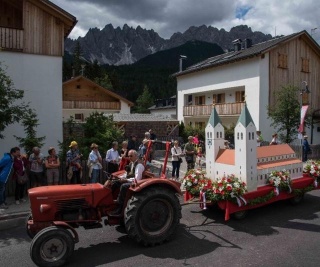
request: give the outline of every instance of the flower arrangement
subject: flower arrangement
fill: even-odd
[[[308,160],[303,170],[303,172],[308,174],[313,177],[317,178],[320,177],[320,161]]]
[[[284,170],[280,171],[273,171],[271,172],[267,181],[267,185],[268,184],[275,187],[278,191],[278,188],[285,190],[289,190],[291,193],[291,181],[290,174],[288,171]]]
[[[201,170],[195,169],[190,169],[186,174],[184,178],[182,183],[183,185],[190,194],[194,196],[198,196],[200,195],[200,191],[205,188],[210,188],[212,183],[210,179],[205,176],[206,172]]]
[[[233,174],[229,175],[228,175],[216,180],[212,184],[211,190],[207,190],[207,199],[212,200],[210,201],[231,200],[236,200],[238,203],[240,198],[241,199],[245,202],[245,201],[242,197],[243,194],[247,192],[247,190],[246,183],[242,181]]]

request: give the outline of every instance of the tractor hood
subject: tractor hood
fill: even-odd
[[[105,189],[102,185],[97,183],[98,184],[84,184],[48,186],[39,187],[30,189],[28,191],[31,207],[33,218],[40,221],[44,220],[48,220],[48,216],[49,217],[53,218],[57,212],[69,210],[71,211],[93,207],[95,207],[103,202],[107,199],[112,199],[112,194],[110,189]]]

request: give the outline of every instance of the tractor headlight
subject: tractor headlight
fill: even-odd
[[[51,209],[50,205],[46,204],[41,204],[40,207],[40,212],[43,213],[44,213]]]

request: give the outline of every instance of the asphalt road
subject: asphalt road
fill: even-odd
[[[137,244],[126,236],[121,227],[105,227],[100,229],[90,230],[79,229],[80,242],[76,246],[75,251],[68,266],[72,267],[115,266],[133,266],[137,267],[164,266],[288,266],[306,266],[311,267],[320,265],[320,189],[307,194],[303,202],[296,206],[292,206],[286,201],[280,202],[251,211],[245,219],[240,221],[232,220],[225,222],[223,213],[217,209],[201,211],[197,205],[191,205],[183,206],[183,216],[180,227],[173,240],[160,246],[146,248]],[[34,266],[29,256],[30,241],[23,227],[18,227],[0,232],[0,260],[1,266],[9,267],[14,266]]]

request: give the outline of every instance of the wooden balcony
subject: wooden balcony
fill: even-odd
[[[244,106],[244,102],[240,102],[236,103],[231,103],[215,104],[215,109],[216,107],[217,113],[221,116],[231,116],[240,115],[241,111]],[[213,105],[190,105],[188,106],[184,106],[183,109],[183,116],[210,116],[213,108]]]
[[[96,109],[119,110],[121,109],[121,105],[120,102],[101,102],[83,101],[63,101],[63,109]]]
[[[5,50],[19,51],[23,51],[23,30],[21,29],[10,28],[0,27],[0,49]]]

